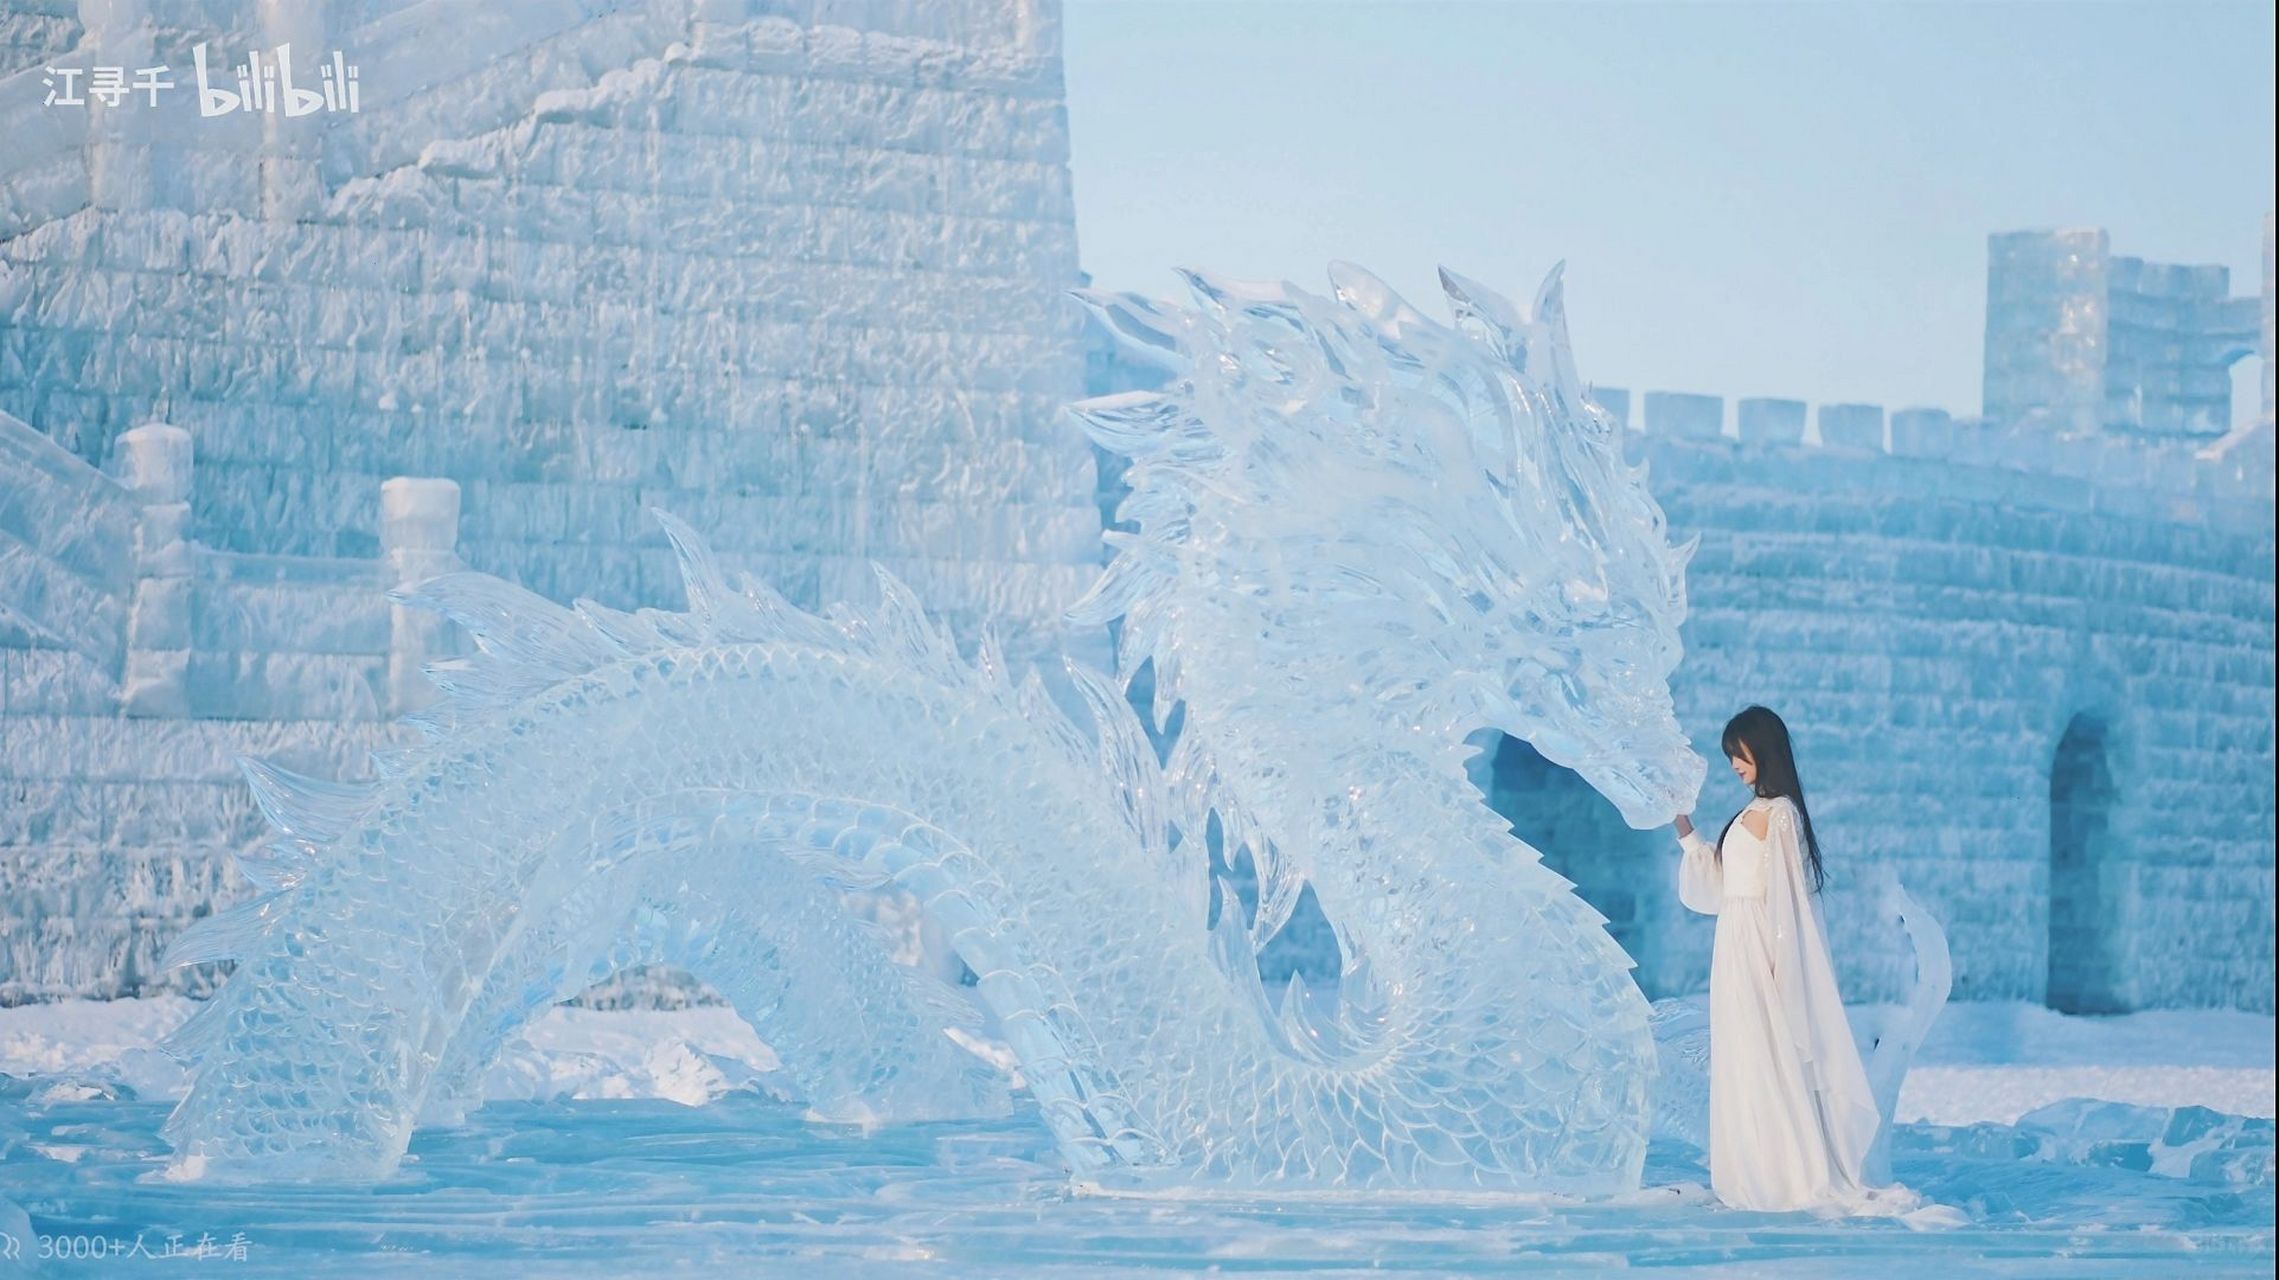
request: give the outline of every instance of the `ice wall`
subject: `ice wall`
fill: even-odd
[[[240,893],[219,855],[262,834],[231,759],[261,754],[318,777],[359,777],[413,656],[381,591],[397,580],[380,491],[396,476],[455,481],[460,507],[442,552],[555,596],[587,591],[615,605],[680,603],[671,555],[642,508],[665,506],[703,528],[726,564],[760,573],[802,604],[867,596],[874,559],[912,585],[969,642],[989,618],[1017,661],[1063,644],[1105,657],[1097,636],[1062,631],[1057,613],[1089,584],[1101,550],[1090,448],[1056,411],[1084,391],[1076,260],[1055,5],[1037,0],[590,0],[509,6],[486,0],[150,0],[142,5],[5,4],[0,55],[0,411],[21,420],[0,451],[0,1000],[138,990],[181,923]],[[40,64],[166,63],[183,82],[198,39],[234,60],[288,40],[341,51],[360,68],[362,112],[328,119],[198,118],[187,95],[112,109],[44,107]],[[179,497],[147,501],[92,468],[117,465],[120,437],[151,421],[186,429],[193,457]],[[171,567],[132,563],[152,507],[181,504]],[[66,543],[51,527],[63,508],[101,510],[109,532]]]
[[[1839,876],[1830,919],[1847,991],[1887,997],[1902,991],[1909,974],[1905,938],[1873,924],[1872,905],[1855,894],[1871,866],[1890,865],[1954,939],[1956,992],[1965,998],[2046,998],[2051,984],[2053,872],[2079,851],[2053,847],[2053,773],[2069,727],[2093,727],[2113,783],[2088,871],[2099,887],[2085,910],[2118,1004],[2270,1007],[2273,981],[2273,552],[2270,493],[2153,495],[2149,460],[2096,475],[2054,475],[1920,457],[1641,437],[1674,529],[1703,535],[1689,572],[1688,660],[1672,687],[1683,719],[1709,754],[1725,717],[1752,700],[1775,706],[1794,729],[1819,831]],[[1665,988],[1696,987],[1706,974],[1708,938],[1656,894],[1671,855],[1658,845],[1639,856],[1635,875]],[[1731,783],[1705,794],[1704,809],[1719,823],[1744,797]]]
[[[0,76],[5,76],[28,67],[36,67],[46,60],[66,52],[78,42],[82,33],[77,0],[15,0],[0,11]]]
[[[984,616],[1041,626],[1081,589],[1099,553],[1088,449],[1054,415],[1083,386],[1078,316],[1062,294],[1078,277],[1054,13],[1023,2],[796,6],[667,3],[506,8],[434,1],[398,6],[290,6],[318,40],[360,61],[364,109],[311,138],[247,118],[183,119],[181,105],[96,116],[84,145],[12,156],[10,209],[53,215],[0,243],[0,405],[93,463],[116,433],[153,414],[193,432],[201,470],[192,533],[217,549],[368,558],[377,550],[375,487],[390,475],[448,476],[462,484],[464,558],[549,594],[591,589],[616,604],[670,602],[670,559],[639,511],[662,503],[715,534],[724,557],[766,573],[803,604],[868,591],[866,560],[881,559],[968,630]],[[158,57],[203,33],[158,5]],[[249,5],[224,8],[254,41],[282,33]]]

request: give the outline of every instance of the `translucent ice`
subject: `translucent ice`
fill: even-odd
[[[201,1059],[166,1136],[212,1175],[378,1177],[400,1159],[414,1124],[457,1116],[482,1065],[522,1018],[618,967],[658,959],[694,970],[750,1017],[818,1107],[889,1119],[994,1110],[1003,1100],[941,1031],[957,1012],[950,991],[891,960],[834,905],[842,887],[907,891],[958,949],[1076,1176],[1104,1184],[1621,1190],[1636,1186],[1646,1149],[1653,1052],[1646,1007],[1600,917],[1505,828],[1465,777],[1466,735],[1494,726],[1577,771],[1641,827],[1690,808],[1705,769],[1675,725],[1666,680],[1679,658],[1683,554],[1570,362],[1555,272],[1531,314],[1449,275],[1454,327],[1428,320],[1363,271],[1336,267],[1332,295],[1190,275],[1191,308],[1097,295],[1087,302],[1136,347],[1179,371],[1167,390],[1084,402],[1075,411],[1095,440],[1131,459],[1117,558],[1071,616],[1120,623],[1121,675],[1152,662],[1159,709],[1186,708],[1166,765],[1110,676],[1069,668],[1091,731],[1068,719],[1034,674],[1016,683],[991,644],[971,664],[891,578],[877,610],[804,613],[748,578],[732,588],[694,533],[667,517],[687,589],[685,613],[561,606],[479,574],[437,579],[421,595],[476,636],[478,653],[435,669],[446,700],[421,718],[428,745],[382,762],[377,786],[351,790],[255,769],[257,791],[283,837],[250,871],[270,893],[185,935],[178,959],[239,958],[238,972],[177,1043]],[[1309,885],[1336,933],[1345,967],[1334,993],[1264,991],[1255,956]],[[1257,912],[1213,911],[1205,829],[1259,870]]]

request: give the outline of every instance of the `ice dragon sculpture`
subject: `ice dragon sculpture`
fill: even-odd
[[[172,1044],[198,1065],[165,1135],[209,1176],[376,1178],[395,1168],[415,1127],[464,1113],[484,1065],[525,1017],[626,964],[672,962],[711,982],[775,1045],[818,1113],[901,1119],[1001,1109],[1001,1088],[941,1031],[954,1006],[837,909],[843,887],[893,885],[912,893],[958,948],[1075,1175],[1098,1184],[1620,1190],[1637,1185],[1648,1135],[1654,1054],[1646,1007],[1600,917],[1466,783],[1465,735],[1493,725],[1577,771],[1641,827],[1690,807],[1705,772],[1671,713],[1686,556],[1571,365],[1556,271],[1529,313],[1445,273],[1454,326],[1427,319],[1368,273],[1338,265],[1331,295],[1189,274],[1192,307],[1086,295],[1119,336],[1179,371],[1169,388],[1075,405],[1092,438],[1131,461],[1113,561],[1072,617],[1120,624],[1120,674],[1152,664],[1158,714],[1185,705],[1166,764],[1110,676],[1070,668],[1090,732],[1066,715],[1034,674],[1016,684],[986,639],[973,663],[883,574],[876,607],[803,612],[747,578],[733,588],[692,530],[662,516],[685,576],[685,612],[558,606],[495,578],[455,573],[425,585],[418,597],[466,626],[478,652],[434,670],[445,693],[420,747],[378,759],[376,784],[349,788],[252,767],[255,792],[282,837],[245,870],[267,893],[184,934],[171,960],[237,959],[236,973]],[[1333,928],[1344,966],[1334,995],[1263,990],[1254,957],[1309,885]],[[1211,879],[1202,834],[1212,821],[1259,875],[1250,918]]]

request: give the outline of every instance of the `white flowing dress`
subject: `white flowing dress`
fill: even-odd
[[[1681,838],[1680,900],[1692,911],[1717,916],[1709,987],[1710,1027],[1709,1167],[1713,1191],[1728,1207],[1770,1211],[1821,1208],[1855,1212],[1880,1199],[1864,1185],[1864,1164],[1881,1120],[1836,984],[1817,900],[1807,889],[1797,808],[1786,798],[1754,799],[1747,808],[1766,814],[1767,834],[1759,839],[1738,819],[1724,837],[1724,859],[1697,831]]]

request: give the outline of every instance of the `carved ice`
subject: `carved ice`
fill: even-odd
[[[685,966],[723,992],[776,1049],[820,1113],[903,1119],[1001,1109],[1000,1088],[942,1032],[958,1004],[838,909],[843,886],[907,890],[959,950],[1075,1175],[1098,1184],[1625,1190],[1639,1181],[1655,1058],[1646,1007],[1600,917],[1506,828],[1464,776],[1465,736],[1493,725],[1579,772],[1641,827],[1690,809],[1705,769],[1675,724],[1666,680],[1680,658],[1684,552],[1571,365],[1555,271],[1531,314],[1447,274],[1454,327],[1426,319],[1368,273],[1338,265],[1332,295],[1189,274],[1192,308],[1093,294],[1086,301],[1137,349],[1179,370],[1168,389],[1076,405],[1094,439],[1132,460],[1115,560],[1072,617],[1120,623],[1119,673],[1153,663],[1158,716],[1185,707],[1166,765],[1109,676],[1071,667],[1091,731],[1065,717],[1034,674],[1016,684],[990,643],[971,664],[890,578],[876,610],[803,613],[749,578],[732,588],[691,530],[661,516],[682,561],[687,612],[564,607],[480,574],[447,575],[418,596],[471,631],[479,652],[435,669],[446,700],[422,718],[427,745],[380,761],[378,784],[356,789],[250,770],[281,839],[246,870],[268,893],[185,934],[172,959],[238,958],[238,971],[174,1044],[200,1061],[166,1136],[212,1176],[377,1178],[400,1160],[414,1126],[460,1115],[482,1066],[524,1017],[621,966],[655,960]],[[1254,957],[1310,885],[1345,958],[1336,991],[1266,993]],[[1203,832],[1213,819],[1261,881],[1252,919],[1230,904],[1215,925]]]

